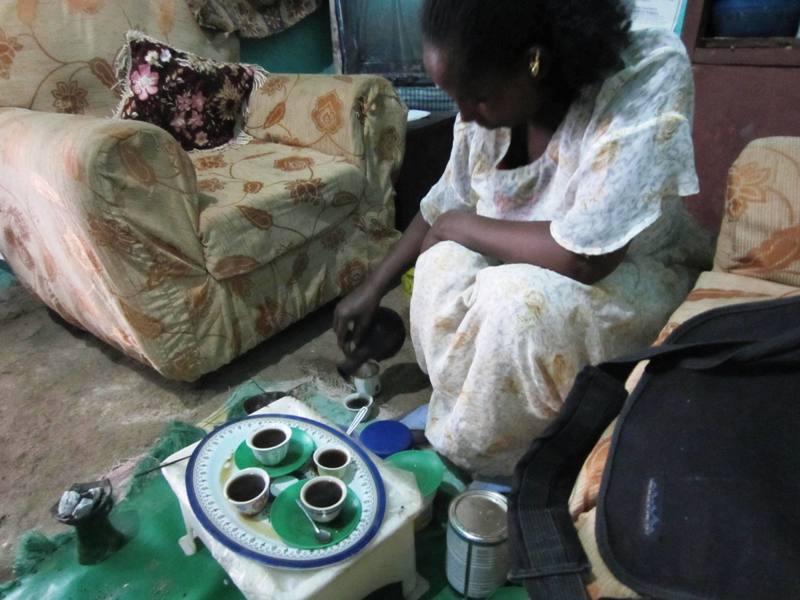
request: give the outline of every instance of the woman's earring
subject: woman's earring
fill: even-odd
[[[535,58],[531,59],[529,67],[530,68],[530,72],[533,78],[537,78],[539,74],[540,70],[540,52],[541,51],[537,50]]]

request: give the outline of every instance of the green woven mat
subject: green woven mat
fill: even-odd
[[[28,532],[20,541],[15,568],[17,578],[0,586],[0,597],[11,600],[134,599],[213,598],[223,600],[243,598],[223,570],[205,549],[187,558],[178,546],[177,541],[185,532],[179,507],[168,485],[158,472],[135,479],[126,498],[114,507],[110,518],[115,527],[126,535],[128,541],[122,548],[98,565],[87,566],[77,563],[76,537],[71,531],[50,539],[36,532]],[[141,471],[162,460],[179,449],[202,438],[204,431],[191,425],[172,423],[146,459],[141,462],[137,471]]]
[[[144,598],[158,600],[218,600],[239,599],[243,596],[228,578],[225,572],[201,544],[195,556],[185,556],[176,542],[185,532],[178,504],[165,480],[156,472],[135,479],[125,499],[116,505],[111,514],[111,522],[130,539],[123,547],[100,564],[90,566],[78,565],[75,536],[72,531],[50,538],[36,532],[28,532],[20,541],[15,569],[16,580],[0,584],[0,599],[15,600],[106,600],[139,600]],[[447,505],[451,497],[463,488],[463,482],[453,473],[447,472],[443,491],[436,499],[433,523],[425,530],[416,534],[417,571],[431,584],[424,600],[448,600],[460,597],[447,584],[445,573]],[[202,438],[206,429],[243,415],[241,404],[247,398],[262,391],[280,389],[279,384],[250,381],[237,388],[221,408],[200,424],[205,429],[181,423],[171,423],[163,436],[137,468],[137,473],[150,468],[179,449]],[[307,384],[295,389],[292,395],[306,402],[325,418],[342,427],[349,423],[350,413],[339,404],[317,393]],[[374,598],[389,599],[390,595],[380,591]]]

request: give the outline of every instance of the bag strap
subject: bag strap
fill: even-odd
[[[532,444],[516,467],[509,502],[509,540],[512,558],[510,579],[524,583],[530,597],[552,600],[588,600],[582,574],[589,571],[590,567],[568,510],[568,500],[580,469],[602,433],[619,413],[627,397],[624,382],[638,362],[649,359],[655,367],[667,362],[689,369],[704,370],[758,363],[784,364],[800,362],[800,326],[767,340],[755,340],[751,337],[729,341],[674,344],[667,343],[584,369],[580,372],[557,418]]]
[[[551,600],[589,600],[581,574],[588,571],[590,567],[567,509],[567,503],[574,481],[586,455],[590,452],[596,440],[621,409],[627,394],[619,380],[596,367],[586,367],[579,374],[556,420],[536,439],[516,467],[509,503],[509,540],[512,558],[511,579],[523,582],[531,597]]]
[[[679,344],[666,343],[658,346],[650,347],[598,365],[598,368],[608,373],[623,383],[637,363],[644,360],[658,363],[669,361],[671,365],[691,370],[711,370],[723,367],[770,364],[775,365],[793,365],[800,362],[800,327],[794,327],[779,335],[762,340],[751,337],[732,340],[709,342],[694,342]]]
[[[705,358],[689,358],[682,361],[681,366],[688,369],[699,370],[706,370],[724,366],[734,366],[741,367],[749,365],[758,366],[767,365],[790,366],[800,364],[800,328],[791,328],[782,334],[734,349],[716,356]]]

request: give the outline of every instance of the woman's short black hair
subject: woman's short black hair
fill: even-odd
[[[529,48],[539,45],[548,51],[561,81],[574,93],[603,79],[620,65],[620,53],[629,41],[630,17],[625,0],[425,0],[422,11],[422,29],[425,40],[451,53],[456,59],[456,66],[466,77],[471,73],[485,74],[493,72],[501,74],[516,65]]]

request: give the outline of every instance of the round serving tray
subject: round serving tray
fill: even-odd
[[[191,457],[186,472],[186,486],[189,502],[194,513],[203,527],[221,544],[242,555],[273,567],[289,569],[320,568],[345,560],[361,551],[377,533],[384,517],[386,502],[384,485],[375,465],[360,446],[342,432],[319,422],[296,416],[276,414],[262,414],[227,423],[211,432],[198,444]],[[302,430],[313,439],[317,447],[330,444],[339,444],[348,447],[353,456],[352,476],[347,484],[360,500],[362,510],[361,519],[353,532],[337,544],[317,549],[301,549],[288,546],[275,531],[268,517],[273,500],[262,514],[254,518],[244,517],[225,500],[223,492],[224,484],[237,469],[233,458],[237,448],[250,433],[264,426],[278,423]]]

